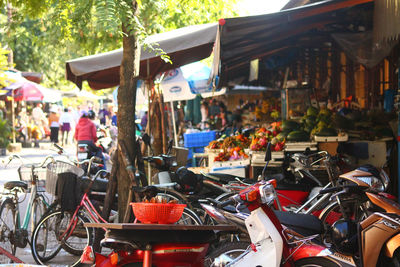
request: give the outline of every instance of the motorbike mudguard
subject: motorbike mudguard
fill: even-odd
[[[387,257],[391,258],[393,257],[395,252],[400,246],[400,234],[397,234],[388,241],[385,245],[385,253]]]
[[[301,246],[293,248],[294,252],[293,253],[293,261],[295,262],[301,259],[310,258],[323,258],[331,262],[337,266],[348,267],[352,266],[356,266],[356,265],[352,257],[347,255],[342,254],[335,251],[332,251],[322,246],[315,244],[305,244]]]

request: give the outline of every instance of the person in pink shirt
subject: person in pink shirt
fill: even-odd
[[[101,148],[95,145],[97,141],[97,134],[96,125],[92,121],[95,116],[94,111],[90,110],[87,112],[83,111],[81,117],[76,125],[75,132],[74,136],[78,143],[79,144],[88,144],[89,148],[92,153],[89,157],[96,156],[102,159],[105,165],[103,154]]]

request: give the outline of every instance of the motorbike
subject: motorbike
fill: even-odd
[[[277,196],[272,182],[261,181],[256,184],[240,192],[226,201],[217,203],[213,205],[202,204],[208,214],[218,221],[231,224],[245,226],[251,240],[251,245],[234,258],[224,253],[212,259],[212,266],[263,266],[267,261],[269,266],[338,266],[381,266],[388,265],[397,266],[400,262],[400,256],[397,250],[400,246],[400,205],[371,191],[371,187],[351,184],[334,187],[320,191],[322,194],[335,192],[334,196],[339,202],[339,196],[354,194],[368,198],[376,207],[372,213],[360,221],[355,221],[348,217],[344,217],[325,230],[321,221],[312,215],[275,211],[270,207]],[[231,217],[225,216],[224,208],[237,202],[236,210],[241,210],[240,206],[244,206],[252,212],[240,220],[240,216]]]
[[[244,226],[250,237],[251,244],[235,258],[231,258],[224,255],[214,257],[211,266],[264,266],[267,262],[269,266],[362,266],[366,267],[387,264],[392,264],[397,267],[400,262],[400,257],[397,250],[400,246],[400,205],[384,197],[378,195],[370,187],[356,184],[345,184],[321,190],[321,194],[335,193],[330,197],[340,203],[341,197],[346,196],[358,195],[369,199],[380,211],[375,210],[359,222],[350,217],[344,216],[327,229],[319,219],[313,215],[276,211],[272,207],[277,196],[274,185],[274,180],[262,180],[257,183],[241,191],[223,202],[213,200],[210,204],[201,204],[207,213],[217,221],[237,226]],[[193,235],[186,232],[186,238],[191,238],[192,242],[179,238],[169,239],[173,236],[164,233],[173,231],[173,227],[149,236],[149,232],[110,231],[102,242],[104,246],[110,247],[114,250],[107,256],[95,253],[90,247],[86,248],[81,259],[82,263],[94,264],[98,266],[122,266],[127,264],[142,263],[146,266],[203,266],[204,261],[207,257],[205,252],[211,243],[210,235]],[[226,216],[223,210],[234,204],[238,213],[234,216]],[[238,215],[244,206],[251,214],[242,217]],[[147,247],[142,244],[157,243],[152,247]],[[169,243],[174,239],[177,243]]]

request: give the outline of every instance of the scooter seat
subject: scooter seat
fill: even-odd
[[[205,175],[206,179],[214,180],[221,183],[226,184],[233,181],[237,181],[237,178],[246,183],[251,183],[251,184],[255,183],[255,180],[245,178],[233,175],[221,173],[209,173],[209,175],[215,177],[215,179],[207,176],[206,177]]]
[[[100,192],[106,192],[107,188],[108,180],[109,179],[97,178],[91,187],[91,191]],[[88,186],[90,182],[90,179],[87,177],[82,177],[81,182],[81,189],[84,191]]]
[[[313,185],[306,183],[302,182],[296,183],[290,183],[283,180],[283,181],[278,182],[277,185],[276,190],[280,190],[297,191],[310,192],[314,187]]]
[[[304,236],[309,236],[317,234],[321,234],[324,233],[324,228],[322,222],[316,217],[312,215],[306,214],[298,214],[290,212],[274,211],[281,224],[287,227]]]
[[[19,187],[25,190],[27,190],[28,187],[26,182],[22,181],[9,181],[4,184],[4,189],[10,190],[14,188]]]
[[[274,211],[277,217],[281,224],[287,227],[304,236],[309,236],[317,234],[321,234],[324,233],[324,228],[322,222],[316,217],[312,215],[306,214],[298,214],[290,212]],[[232,213],[237,213],[235,206],[224,206],[223,210]],[[246,214],[250,214],[250,212],[247,208],[241,209],[241,213]]]

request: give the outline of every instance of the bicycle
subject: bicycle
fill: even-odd
[[[44,195],[44,190],[39,185],[42,181],[40,175],[46,163],[50,160],[55,163],[53,156],[47,156],[40,164],[25,164],[20,156],[14,155],[9,158],[9,161],[6,166],[15,158],[19,159],[22,163],[18,170],[20,181],[12,181],[4,183],[4,190],[0,193],[2,197],[7,196],[2,201],[0,208],[0,246],[14,256],[17,248],[25,248],[29,241],[28,235],[28,230],[33,229],[35,225],[50,206],[48,197]],[[31,192],[22,224],[20,220],[20,209],[19,204],[23,202],[27,196],[20,200],[20,193],[26,193]],[[0,260],[2,263],[7,262],[12,262],[15,260],[6,253],[0,253]]]
[[[104,218],[103,219],[88,196],[92,186],[101,175],[109,172],[100,169],[93,178],[86,177],[90,181],[84,189],[84,192],[79,204],[74,211],[67,211],[63,212],[60,208],[48,214],[41,219],[33,231],[31,242],[32,246],[32,254],[35,261],[39,264],[56,264],[57,259],[55,257],[61,249],[76,257],[70,257],[72,262],[68,265],[73,266],[79,264],[80,256],[86,246],[91,244],[94,239],[95,232],[93,228],[84,227],[85,222],[106,223],[109,221]],[[191,211],[186,209],[179,223],[190,224],[201,224],[201,220]],[[116,216],[115,212],[112,216]]]

